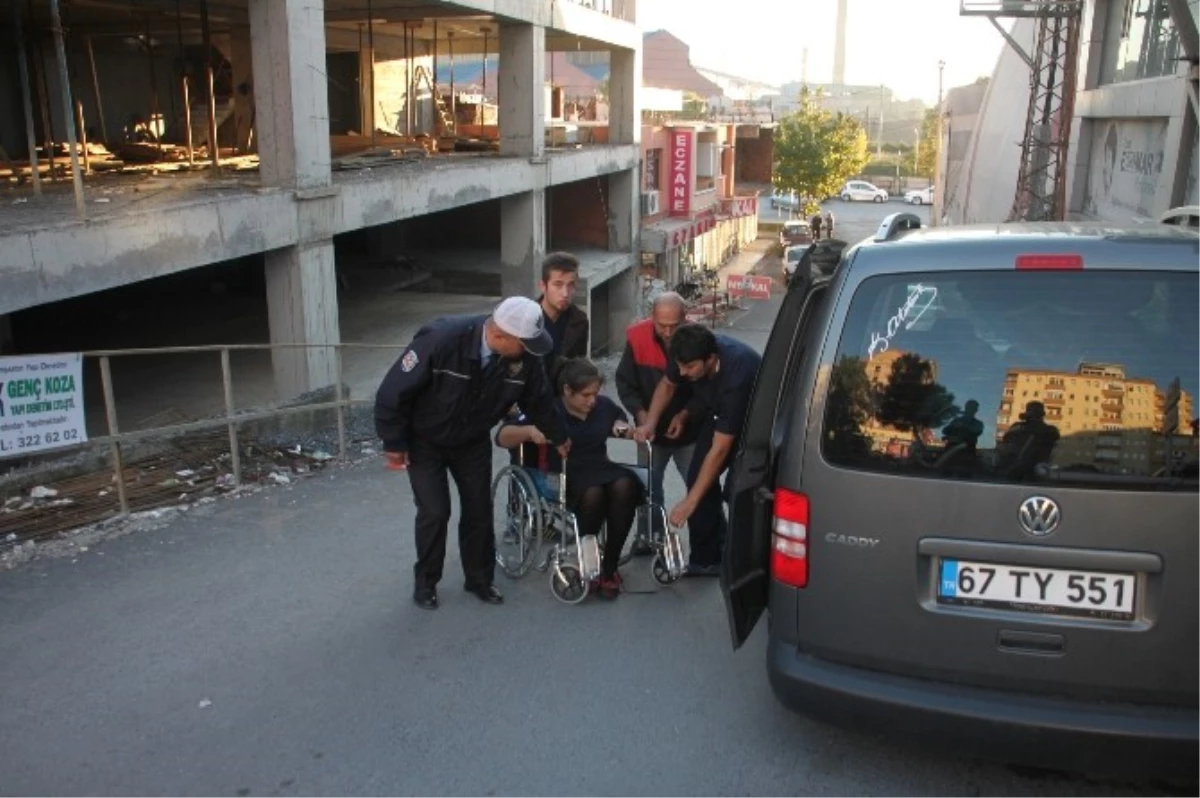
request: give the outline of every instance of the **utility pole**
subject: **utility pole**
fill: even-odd
[[[882,156],[884,114],[885,96],[885,88],[882,83],[880,86],[880,110],[878,123],[877,156]]]
[[[939,226],[943,210],[942,200],[947,194],[946,189],[942,184],[943,180],[942,171],[942,144],[944,111],[943,104],[943,80],[945,64],[945,60],[938,60],[938,97],[934,145],[934,184],[933,203],[931,209],[931,226]]]

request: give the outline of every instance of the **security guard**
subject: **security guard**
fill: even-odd
[[[465,589],[487,603],[500,604],[504,598],[493,584],[495,557],[491,482],[492,446],[489,433],[510,407],[519,402],[550,442],[565,448],[565,434],[553,409],[553,398],[540,357],[551,350],[551,338],[544,328],[542,308],[532,298],[516,297],[503,300],[490,316],[443,317],[423,326],[383,380],[376,396],[375,421],[390,468],[407,470],[417,508],[414,602],[424,610],[438,608],[436,586],[441,579],[451,507],[447,474],[453,475],[460,497],[459,547],[465,578]]]

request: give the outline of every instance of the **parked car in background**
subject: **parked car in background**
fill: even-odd
[[[805,244],[786,247],[783,260],[783,275],[785,285],[791,282],[795,275],[798,266],[801,262],[805,254],[811,245]]]
[[[1200,206],[1181,206],[1170,209],[1162,214],[1158,220],[1163,224],[1181,226],[1195,229],[1200,227]]]
[[[811,229],[808,222],[799,220],[791,220],[785,222],[780,232],[780,244],[785,248],[795,245],[806,244],[811,243],[813,239]]]
[[[927,205],[932,204],[935,187],[930,186],[925,188],[907,191],[904,196],[905,201],[910,204],[919,205]]]
[[[775,209],[792,210],[798,210],[801,206],[800,198],[793,192],[780,192],[776,191],[770,198],[770,206]]]
[[[843,187],[840,193],[840,197],[844,202],[859,201],[888,202],[889,197],[888,192],[866,181],[848,181]]]

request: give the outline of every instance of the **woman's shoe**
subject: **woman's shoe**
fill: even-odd
[[[599,593],[600,597],[606,600],[615,600],[623,590],[623,580],[618,571],[610,576],[602,576],[599,581]]]

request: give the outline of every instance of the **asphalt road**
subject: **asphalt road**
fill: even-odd
[[[656,591],[642,559],[625,571],[633,591],[613,603],[560,604],[551,597],[546,576],[537,572],[514,584],[500,578],[507,604],[490,607],[463,593],[457,551],[451,542],[438,612],[420,611],[410,602],[413,508],[407,479],[369,459],[311,479],[191,511],[163,528],[104,541],[74,558],[38,560],[0,575],[0,793],[7,795],[619,794],[1104,795],[1154,792],[1154,786],[1095,781],[958,759],[900,741],[834,729],[787,712],[773,698],[765,676],[763,624],[743,649],[734,653],[716,580],[690,581]],[[741,317],[733,333],[761,347],[778,306],[778,297]]]

